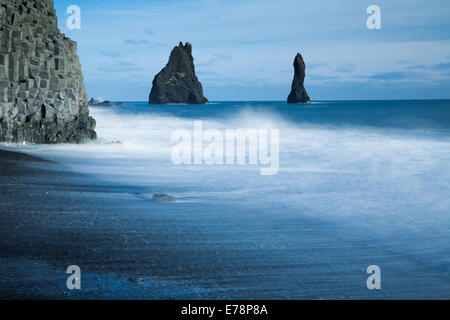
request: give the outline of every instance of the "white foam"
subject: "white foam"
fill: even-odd
[[[396,134],[385,131],[366,128],[335,128],[324,126],[303,126],[287,121],[277,114],[250,110],[245,108],[236,115],[227,119],[203,119],[205,129],[214,128],[221,130],[241,128],[280,128],[280,172],[274,176],[260,176],[258,166],[174,166],[171,161],[171,135],[174,130],[181,129],[193,130],[193,119],[143,113],[126,115],[117,113],[115,109],[90,108],[97,121],[98,141],[79,145],[16,145],[16,149],[62,162],[77,171],[99,174],[106,180],[118,181],[145,186],[165,186],[165,191],[174,193],[182,200],[191,201],[240,203],[259,207],[275,215],[280,206],[292,209],[300,215],[338,219],[369,219],[388,229],[396,224],[422,230],[427,227],[442,228],[449,226],[450,201],[448,197],[450,193],[450,142],[404,133]]]

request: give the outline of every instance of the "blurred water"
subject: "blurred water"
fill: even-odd
[[[375,252],[374,260],[380,259],[405,270],[414,265],[414,273],[396,279],[396,285],[406,293],[411,280],[421,276],[419,272],[434,285],[438,283],[433,297],[448,297],[450,275],[450,101],[342,101],[338,102],[320,102],[304,105],[287,105],[283,102],[218,102],[200,106],[173,105],[169,106],[150,106],[145,103],[128,102],[122,107],[91,107],[91,113],[97,121],[98,141],[80,145],[18,145],[13,148],[58,161],[74,171],[88,173],[106,181],[139,187],[139,197],[150,200],[152,193],[169,193],[180,199],[176,207],[165,207],[167,214],[183,212],[184,220],[204,218],[203,223],[212,225],[211,233],[219,232],[220,223],[243,224],[238,234],[225,232],[223,236],[236,236],[258,242],[262,246],[286,249],[267,259],[282,262],[282,256],[305,245],[300,234],[309,228],[302,223],[321,222],[312,229],[329,233],[321,239],[327,244],[318,259],[327,264],[345,261],[364,274],[364,266],[374,263],[367,259],[358,259],[366,246]],[[259,166],[217,165],[174,165],[171,160],[171,133],[178,129],[193,130],[194,120],[203,120],[204,129],[212,128],[220,130],[247,128],[280,129],[280,170],[276,176],[260,176]],[[349,257],[337,259],[339,243],[333,245],[327,240],[334,231],[347,246],[341,252]],[[320,235],[314,241],[308,240],[311,249],[321,242]],[[303,255],[304,270],[311,268]],[[378,251],[370,246],[379,243]],[[255,238],[254,232],[265,233]]]

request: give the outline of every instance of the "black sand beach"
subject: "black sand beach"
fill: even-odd
[[[1,172],[0,193],[1,204],[0,211],[0,269],[3,276],[0,281],[0,299],[85,298],[173,298],[187,294],[195,298],[195,288],[186,290],[174,282],[149,279],[148,274],[160,275],[178,274],[180,270],[174,267],[173,273],[166,268],[172,265],[166,261],[172,259],[176,265],[192,262],[193,256],[178,253],[177,244],[184,238],[180,230],[169,229],[170,221],[152,221],[161,208],[155,207],[149,214],[149,200],[139,201],[136,197],[137,191],[126,187],[103,185],[88,177],[63,171],[61,166],[53,162],[20,153],[0,150]],[[66,268],[73,264],[81,266],[83,290],[70,292],[66,286]],[[166,250],[169,245],[174,250]],[[181,259],[177,262],[174,255]]]

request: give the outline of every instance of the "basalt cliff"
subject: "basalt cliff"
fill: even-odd
[[[77,53],[77,44],[60,32],[57,26],[57,19],[54,8],[53,0],[0,0],[0,141],[44,143],[78,143],[84,140],[96,138],[95,127],[95,121],[89,114],[87,96],[83,82],[82,70]]]
[[[153,84],[149,98],[149,104],[169,104],[173,103],[194,104],[203,104],[209,102],[203,95],[203,88],[195,73],[194,60],[192,53],[192,45],[187,42],[184,46],[181,41],[171,52],[167,65],[154,77]]]

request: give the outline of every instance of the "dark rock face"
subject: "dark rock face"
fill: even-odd
[[[176,198],[173,196],[165,194],[153,194],[152,201],[162,203],[172,202],[176,202]]]
[[[108,100],[104,101],[100,101],[93,98],[90,99],[88,103],[89,106],[123,106],[123,103],[117,102],[113,102]]]
[[[172,103],[195,104],[203,104],[209,102],[203,95],[203,91],[202,86],[195,74],[194,60],[192,54],[192,47],[190,43],[183,45],[181,41],[172,51],[168,63],[155,77],[153,81],[153,86],[149,98],[149,104],[167,104]]]
[[[77,53],[77,47],[76,43],[60,33],[52,0],[0,0],[0,141],[44,143],[78,143],[86,139],[96,139],[95,120],[89,116],[89,112],[81,67]]]
[[[288,103],[306,103],[311,101],[304,87],[305,69],[305,64],[301,54],[297,52],[294,62],[294,72],[295,72],[291,91],[288,97]]]

